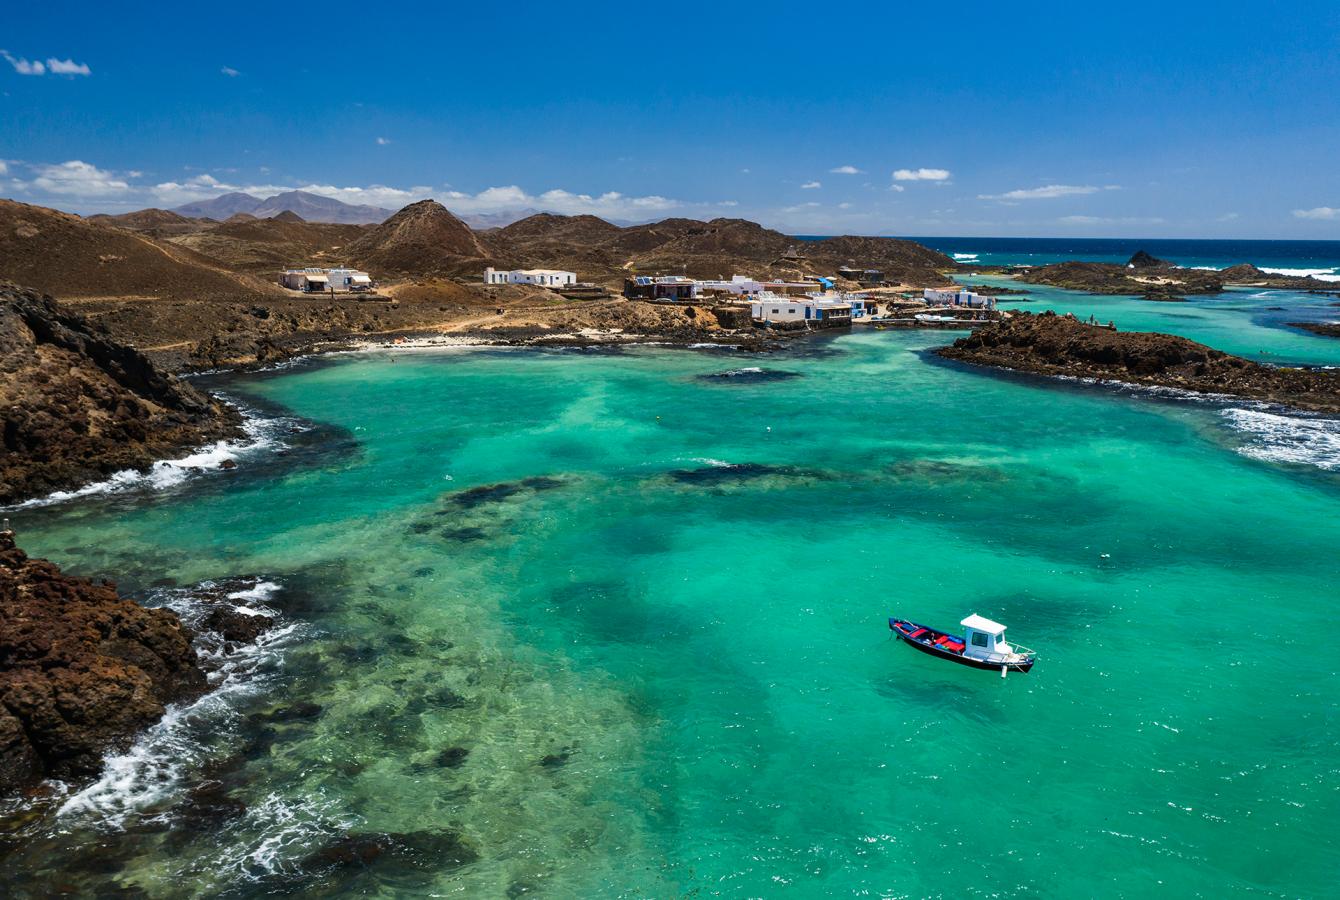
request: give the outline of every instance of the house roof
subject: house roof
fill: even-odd
[[[985,618],[974,613],[970,615],[961,621],[961,626],[983,632],[995,635],[999,635],[1005,631],[1006,626]]]

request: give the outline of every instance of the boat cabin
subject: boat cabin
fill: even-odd
[[[963,655],[981,659],[990,659],[999,654],[1012,654],[1013,650],[1003,637],[1006,626],[973,613],[961,621],[964,632],[965,649]]]

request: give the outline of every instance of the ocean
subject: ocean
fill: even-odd
[[[1184,267],[1221,269],[1241,263],[1251,263],[1268,272],[1287,275],[1311,275],[1322,280],[1340,281],[1340,240],[1210,240],[1164,239],[989,238],[977,237],[909,237],[909,239],[942,252],[967,265],[1034,265],[1070,261],[1125,263],[1138,251],[1143,250]],[[818,236],[798,236],[807,240],[819,240]]]
[[[349,354],[206,381],[251,411],[248,444],[229,449],[237,469],[167,467],[62,501],[7,511],[26,550],[192,617],[201,604],[191,585],[233,577],[233,603],[280,618],[263,642],[226,653],[217,692],[172,714],[110,763],[98,783],[5,809],[0,872],[8,896],[133,893],[138,896],[785,897],[1329,895],[1340,867],[1340,673],[1324,647],[1340,572],[1340,421],[1260,404],[993,373],[939,360],[930,352],[956,333],[856,330],[764,356],[645,347],[606,351],[467,349]],[[1246,291],[1176,305],[1045,290],[1009,302],[1179,333],[1234,351],[1312,365],[1340,365],[1340,342],[1291,328],[1284,321],[1326,313],[1324,296]],[[950,629],[973,611],[1000,621],[1040,658],[1032,674],[1006,677],[945,664],[888,640],[892,614]],[[337,851],[348,835],[389,835],[389,852],[370,860]],[[231,802],[218,812],[199,804],[222,790]]]

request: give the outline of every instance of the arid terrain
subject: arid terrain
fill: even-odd
[[[534,215],[503,227],[475,231],[436,201],[414,203],[375,225],[311,223],[290,211],[264,219],[242,211],[221,222],[158,209],[87,218],[11,201],[0,201],[0,278],[44,292],[170,370],[184,371],[269,361],[355,340],[431,334],[469,335],[500,341],[617,339],[627,336],[686,342],[708,340],[747,343],[758,340],[736,310],[630,302],[616,296],[625,277],[634,274],[687,274],[698,277],[729,277],[736,273],[773,278],[831,275],[844,265],[881,269],[887,280],[913,287],[947,284],[955,263],[939,252],[899,239],[844,237],[802,242],[743,219],[669,220],[624,228],[591,216]],[[281,289],[274,281],[281,268],[297,265],[352,265],[369,271],[380,285],[375,297],[308,296]],[[530,286],[486,286],[480,282],[485,266],[562,268],[605,289],[578,301]]]

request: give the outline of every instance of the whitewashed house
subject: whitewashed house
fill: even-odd
[[[833,295],[823,295],[804,297],[786,297],[768,293],[757,295],[751,306],[751,317],[756,321],[768,323],[811,323],[827,325],[849,324],[852,319],[852,303]]]
[[[927,304],[934,306],[960,306],[974,308],[994,309],[996,299],[958,288],[942,289],[927,289],[923,290],[923,298]]]
[[[488,266],[484,272],[484,283],[493,285],[504,284],[529,284],[549,288],[563,287],[577,284],[577,275],[569,271],[541,269],[500,271]]]

